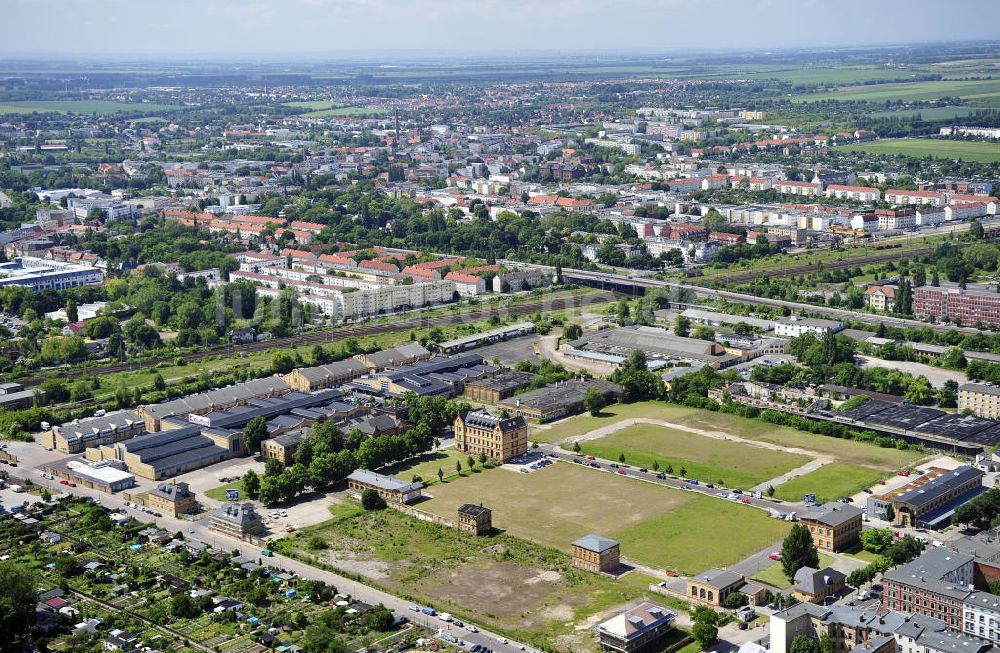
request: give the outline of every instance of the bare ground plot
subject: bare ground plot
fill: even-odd
[[[663,470],[669,464],[677,474],[684,467],[686,477],[714,483],[723,479],[725,486],[746,489],[783,474],[808,462],[810,457],[741,443],[722,440],[653,424],[636,424],[606,436],[581,443],[582,452],[609,460],[618,460],[620,454],[624,454],[628,463],[634,466],[652,468],[655,460]]]
[[[595,615],[607,616],[627,603],[643,597],[654,597],[647,587],[657,579],[634,571],[618,581],[574,569],[568,555],[502,533],[476,538],[390,510],[365,512],[355,504],[338,506],[331,510],[333,518],[278,542],[277,548],[338,569],[359,574],[415,602],[453,613],[460,618],[471,618],[542,648],[558,640],[561,650],[587,652],[596,650],[591,632],[580,624]],[[510,477],[507,471],[495,470],[475,477]]]
[[[881,367],[898,370],[916,376],[924,375],[933,387],[943,387],[946,381],[953,380],[961,385],[969,379],[964,373],[933,366],[922,363],[905,361],[892,361],[866,356],[858,356],[864,367]]]
[[[451,519],[462,502],[481,503],[493,509],[493,525],[521,538],[569,552],[573,540],[593,532],[622,541],[622,556],[653,567],[694,573],[707,567],[728,565],[780,539],[787,529],[787,524],[770,518],[762,511],[745,506],[569,464],[561,463],[529,474],[520,474],[504,469],[478,475],[433,488],[433,498],[420,504],[422,509]],[[734,523],[739,523],[740,538],[721,538],[716,535],[731,528]]]
[[[920,452],[881,448],[874,445],[809,433],[756,420],[723,413],[691,408],[660,402],[651,401],[631,404],[617,404],[604,409],[599,417],[580,415],[548,425],[533,426],[529,434],[530,441],[553,442],[575,437],[628,418],[651,418],[692,429],[764,442],[790,448],[796,448],[835,458],[839,461],[888,469],[898,468],[912,463],[923,456]]]

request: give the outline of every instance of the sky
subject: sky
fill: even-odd
[[[756,50],[992,39],[1000,38],[1000,0],[142,0],[0,0],[0,14],[6,24],[0,44],[1,56],[92,55],[164,56],[341,53],[391,50],[526,53],[530,51],[574,51],[631,50],[654,51]]]

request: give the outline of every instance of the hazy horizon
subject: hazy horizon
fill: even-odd
[[[441,55],[479,56],[584,55],[726,52],[809,49],[837,49],[996,40],[1000,14],[1000,3],[989,0],[888,0],[876,3],[859,0],[844,0],[834,5],[813,0],[557,0],[480,0],[473,5],[445,0],[176,0],[158,3],[122,0],[18,0],[4,11],[9,25],[25,25],[33,28],[9,30],[0,46],[0,58],[79,57],[182,58],[204,56],[214,59],[341,56],[386,54],[414,56]]]

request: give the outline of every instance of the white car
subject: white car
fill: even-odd
[[[471,624],[465,624],[465,629],[469,632],[473,633],[477,633],[479,630],[475,625]]]
[[[504,637],[498,637],[497,639],[498,643],[506,645],[507,643],[508,645],[508,640]]]

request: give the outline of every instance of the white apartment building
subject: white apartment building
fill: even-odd
[[[100,268],[27,256],[16,258],[10,262],[0,264],[0,286],[24,286],[34,291],[45,290],[60,290],[78,286],[102,284],[104,280],[104,274]]]
[[[1000,643],[1000,597],[986,592],[975,592],[967,597],[963,602],[963,633],[991,641],[994,645]]]
[[[593,138],[588,138],[583,142],[600,147],[617,149],[628,155],[638,155],[642,149],[639,144],[620,142],[612,140]]]
[[[885,196],[885,200],[890,203],[894,204],[913,205],[923,205],[942,206],[946,203],[944,194],[939,192],[895,189],[887,189]]]
[[[878,201],[882,198],[880,189],[858,186],[836,185],[832,184],[825,190],[825,197],[832,198],[845,199],[859,201]]]
[[[917,214],[915,212],[903,215],[885,214],[878,214],[878,230],[902,230],[911,228],[917,225]]]

